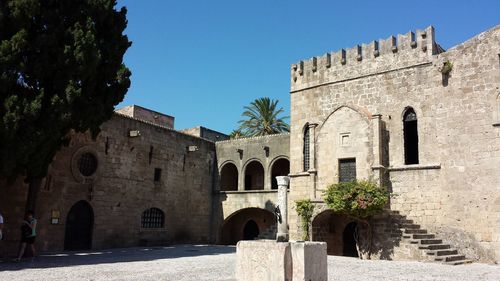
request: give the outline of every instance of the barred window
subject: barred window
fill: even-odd
[[[78,167],[81,174],[86,177],[93,175],[96,172],[97,168],[97,158],[91,153],[86,152],[88,153],[83,153],[80,157],[78,161]]]
[[[310,167],[310,132],[309,127],[307,124],[306,127],[304,131],[303,144],[303,165],[304,171],[308,171]]]
[[[355,158],[352,158],[348,159],[339,159],[339,182],[349,182],[355,180],[356,180],[356,162]]]
[[[148,209],[142,213],[141,222],[141,227],[144,228],[163,228],[164,226],[164,215],[163,211],[157,208],[151,208],[149,209]]]

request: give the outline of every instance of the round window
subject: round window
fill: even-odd
[[[92,154],[87,152],[82,154],[78,162],[78,167],[80,172],[83,176],[88,177],[92,175],[96,172],[97,168],[97,158]]]

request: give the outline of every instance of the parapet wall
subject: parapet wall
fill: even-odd
[[[352,48],[346,49],[316,57],[296,63],[291,66],[291,93],[325,84],[340,82],[360,77],[426,63],[430,61],[433,55],[437,54],[444,51],[435,41],[434,27],[430,26],[423,30],[418,30],[404,34],[400,34],[366,44],[358,45]]]

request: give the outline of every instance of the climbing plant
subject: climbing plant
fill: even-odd
[[[369,218],[381,211],[387,204],[390,196],[388,192],[377,184],[371,181],[363,180],[359,181],[356,180],[348,182],[342,182],[331,185],[324,191],[324,200],[328,207],[337,213],[344,214],[361,223],[356,227],[355,238],[360,257],[363,257],[362,252],[369,260],[371,252],[372,234],[370,222]],[[362,245],[360,245],[360,225],[364,226],[367,233]]]
[[[295,208],[297,212],[297,213],[301,219],[301,227],[303,235],[302,238],[304,241],[308,241],[310,237],[309,236],[309,232],[311,221],[312,216],[314,211],[314,206],[310,199],[306,199],[302,200],[299,200],[295,201]]]

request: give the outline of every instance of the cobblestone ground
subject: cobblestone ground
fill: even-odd
[[[137,248],[117,249],[107,251],[85,252],[70,252],[42,255],[32,262],[28,259],[20,263],[6,262],[0,264],[0,280],[16,281],[29,280],[149,280],[200,281],[205,280],[234,281],[235,247],[182,245],[171,247]],[[450,266],[437,264],[414,262],[388,261],[367,261],[351,258],[328,256],[329,280],[461,280],[500,280],[500,265],[473,264],[460,266]]]

